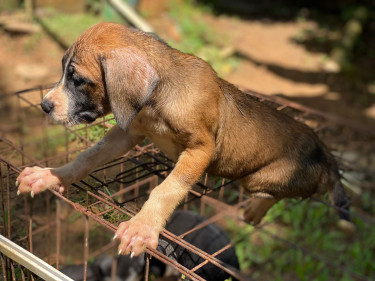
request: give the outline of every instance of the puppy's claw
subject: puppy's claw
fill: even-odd
[[[130,256],[131,260],[134,256],[135,254],[136,253],[132,251]]]
[[[33,199],[34,197],[34,191],[30,191],[32,192],[30,194]]]
[[[115,240],[117,238],[117,234],[115,234],[112,239],[113,240]]]
[[[21,193],[19,189],[17,192],[17,196],[19,196]]]
[[[19,183],[17,179],[15,183],[16,187],[18,187]]]
[[[121,255],[122,252],[121,248],[118,252],[118,255]]]

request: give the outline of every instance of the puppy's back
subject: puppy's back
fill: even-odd
[[[254,185],[267,183],[275,188],[285,187],[286,194],[290,192],[289,196],[299,192],[309,195],[317,191],[321,183],[328,184],[330,175],[329,170],[335,171],[337,167],[329,151],[309,127],[278,111],[262,103],[255,98],[241,91],[231,84],[219,78],[218,82],[224,97],[224,101],[220,110],[222,122],[221,130],[218,134],[218,148],[220,152],[220,156],[227,165],[216,165],[223,168],[226,177],[231,174],[240,178],[251,174]],[[238,163],[233,170],[229,171],[230,167],[229,163]]]

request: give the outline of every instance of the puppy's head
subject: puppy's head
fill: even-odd
[[[155,88],[159,79],[157,73],[150,63],[145,52],[138,41],[145,42],[143,37],[148,38],[145,34],[128,30],[122,25],[107,23],[103,23],[94,26],[83,33],[78,39],[67,51],[62,60],[63,73],[61,79],[51,91],[46,95],[41,104],[43,110],[47,113],[56,121],[64,124],[71,125],[82,123],[90,123],[112,111],[118,124],[125,130],[137,113],[147,101]]]

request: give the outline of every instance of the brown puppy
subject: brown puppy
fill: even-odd
[[[63,57],[63,74],[61,80],[46,96],[40,106],[56,121],[71,125],[91,121],[112,111],[118,124],[112,129],[93,147],[82,153],[71,163],[57,169],[26,168],[17,179],[20,193],[31,192],[31,196],[48,188],[58,189],[61,193],[66,186],[83,178],[98,166],[126,152],[146,137],[150,138],[161,150],[176,161],[175,168],[162,184],[155,188],[139,213],[129,221],[121,223],[115,236],[120,239],[119,253],[138,255],[147,247],[156,248],[159,234],[169,216],[204,172],[232,179],[238,179],[253,198],[245,211],[245,220],[257,224],[274,203],[285,197],[306,197],[329,190],[337,207],[346,206],[347,198],[340,182],[336,163],[329,152],[308,127],[268,107],[242,92],[229,83],[219,78],[211,67],[201,59],[174,49],[150,35],[113,23],[103,23],[94,26],[84,32]],[[341,212],[342,217],[348,219],[347,212]]]

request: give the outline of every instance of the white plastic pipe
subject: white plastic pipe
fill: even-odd
[[[1,235],[0,236],[0,252],[14,261],[28,269],[34,273],[38,276],[47,281],[73,281],[73,280],[56,269],[36,256],[32,254],[23,248],[19,246],[10,240]]]
[[[131,23],[136,27],[141,30],[145,32],[154,32],[151,26],[137,14],[133,8],[124,2],[120,0],[108,0],[109,3],[123,16]]]

